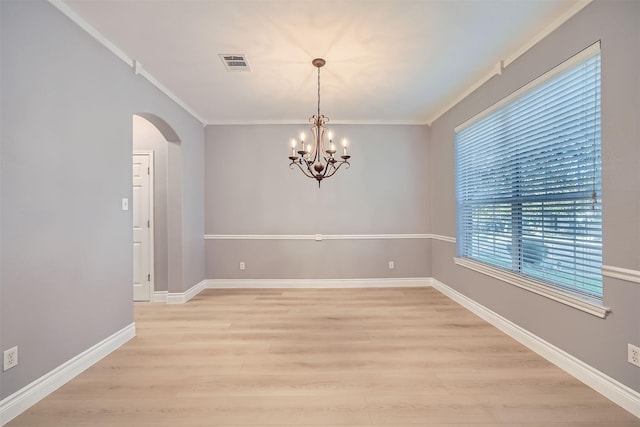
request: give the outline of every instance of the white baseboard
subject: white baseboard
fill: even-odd
[[[0,425],[6,424],[45,397],[124,344],[135,336],[135,322],[127,326],[100,342],[69,360],[11,395],[0,401]]]
[[[640,418],[640,393],[630,388],[539,337],[526,330],[435,279],[431,279],[431,285],[436,289],[530,349],[628,411]]]
[[[375,278],[373,279],[211,279],[205,280],[207,289],[258,288],[282,288],[286,289],[307,288],[369,288],[392,287],[418,287],[431,286],[431,278]]]
[[[168,291],[155,291],[152,296],[152,301],[150,302],[157,302],[162,303],[162,302],[166,303],[168,299]]]
[[[199,293],[206,288],[207,281],[203,280],[186,291],[182,293],[167,293],[167,297],[166,302],[169,304],[182,304],[187,302]]]
[[[274,288],[292,289],[299,288],[356,288],[405,287],[419,287],[430,286],[430,278],[382,278],[378,279],[206,279],[195,285],[187,291],[183,293],[167,293],[165,301],[169,304],[182,304],[187,302],[205,289],[246,289],[257,288],[255,289]]]

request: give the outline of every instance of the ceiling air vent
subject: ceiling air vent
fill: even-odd
[[[250,71],[249,65],[245,55],[241,54],[219,54],[220,57],[228,71]]]

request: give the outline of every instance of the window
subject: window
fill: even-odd
[[[596,44],[532,82],[507,98],[456,129],[457,248],[459,257],[506,270],[575,297],[602,301],[602,243],[600,121],[600,49]]]

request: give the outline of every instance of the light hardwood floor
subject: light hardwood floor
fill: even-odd
[[[196,426],[494,426],[640,426],[640,420],[611,402],[431,288],[380,289],[206,290],[185,305],[135,304],[137,337],[8,424],[12,427],[103,426],[191,427]]]

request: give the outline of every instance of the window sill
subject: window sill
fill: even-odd
[[[611,310],[610,308],[604,306],[597,300],[582,296],[572,294],[555,289],[548,285],[516,274],[475,261],[465,258],[454,257],[455,264],[468,268],[529,291],[561,303],[595,316],[604,319]]]

